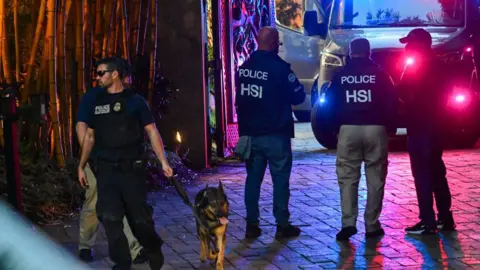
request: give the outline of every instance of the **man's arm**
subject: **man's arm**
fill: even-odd
[[[159,159],[162,164],[162,165],[167,164],[168,164],[164,151],[164,145],[161,137],[156,127],[155,123],[151,123],[144,127],[151,144],[154,151],[156,155]]]
[[[306,95],[305,91],[304,90],[304,86],[300,83],[298,79],[294,73],[289,67],[286,72],[282,81],[284,81],[288,92],[289,99],[292,105],[298,105],[304,102]]]
[[[83,148],[83,142],[85,137],[87,133],[88,128],[88,124],[84,122],[78,122],[76,125],[76,130],[78,142],[81,148],[82,146]]]
[[[81,154],[80,162],[79,164],[79,168],[83,170],[84,169],[86,165],[92,149],[94,145],[94,130],[90,128],[89,127],[85,134],[84,138],[80,144],[82,149]]]
[[[140,112],[141,122],[152,146],[152,148],[164,168],[170,168],[164,152],[164,145],[161,137],[156,127],[155,122],[153,116],[145,99],[141,96],[137,96],[137,99]]]

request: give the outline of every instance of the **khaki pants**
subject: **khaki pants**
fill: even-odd
[[[85,200],[80,215],[80,226],[79,249],[90,249],[94,246],[99,226],[99,221],[96,214],[97,194],[97,183],[96,178],[88,164],[85,171],[89,187],[86,191],[85,196]],[[137,239],[134,237],[126,218],[124,217],[123,221],[124,225],[124,231],[130,248],[131,258],[134,260],[142,248]]]
[[[337,155],[336,168],[341,196],[342,222],[342,228],[351,226],[356,227],[356,223],[358,215],[358,190],[361,173],[361,168],[362,162],[365,162],[365,168],[367,184],[367,203],[364,215],[366,230],[368,232],[372,232],[381,228],[379,217],[381,213],[388,165],[388,136],[383,126],[359,126],[343,125],[340,129],[337,148]]]

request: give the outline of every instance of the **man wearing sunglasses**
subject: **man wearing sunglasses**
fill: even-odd
[[[153,148],[162,166],[165,176],[171,177],[173,172],[165,156],[162,140],[156,128],[152,114],[144,98],[137,94],[131,89],[124,89],[123,80],[127,74],[126,62],[117,58],[108,58],[98,61],[97,66],[97,79],[99,86],[107,89],[96,96],[94,109],[90,112],[91,120],[88,124],[88,129],[82,141],[82,152],[78,172],[80,184],[85,187],[88,183],[85,169],[91,151],[95,143],[96,156],[95,165],[98,186],[97,216],[104,226],[107,236],[110,258],[115,264],[112,269],[131,269],[132,262],[127,239],[123,231],[124,227],[122,219],[126,216],[134,235],[148,252],[150,268],[157,270],[161,269],[164,259],[161,249],[163,242],[160,236],[156,233],[152,216],[152,208],[147,202],[146,172],[144,162],[147,157],[144,147],[144,132],[146,132]]]
[[[95,159],[96,151],[95,147],[93,147],[89,162],[85,168],[85,172],[87,176],[87,187],[85,193],[85,200],[80,215],[79,251],[79,256],[82,261],[89,262],[93,261],[92,249],[95,243],[99,225],[99,223],[96,212],[97,194],[97,181],[95,175],[94,162],[90,162]],[[81,147],[88,128],[88,124],[91,120],[90,111],[94,111],[96,96],[101,93],[107,90],[101,87],[94,87],[85,93],[82,98],[78,108],[76,130],[79,143]],[[147,253],[142,248],[138,241],[133,235],[126,218],[123,219],[124,228],[124,232],[129,244],[131,257],[134,258],[133,264],[139,264],[148,261]],[[98,76],[103,75],[104,73],[102,70]]]

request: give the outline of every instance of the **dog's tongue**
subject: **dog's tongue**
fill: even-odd
[[[223,225],[225,225],[229,223],[229,220],[227,218],[223,217],[222,217],[220,218],[219,219],[220,223]]]

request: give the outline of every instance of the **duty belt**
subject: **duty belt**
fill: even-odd
[[[140,168],[144,168],[145,160],[141,159],[142,158],[131,159],[127,159],[113,160],[103,159],[99,158],[97,161],[98,166],[106,165],[110,167],[123,169],[121,170],[124,171],[130,171],[134,169]]]

